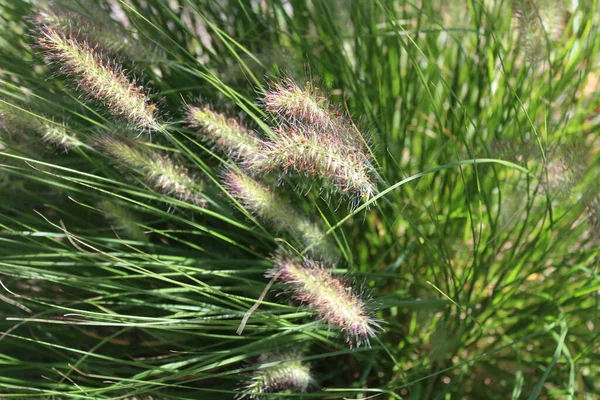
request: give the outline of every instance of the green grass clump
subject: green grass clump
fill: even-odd
[[[597,1],[560,3],[548,0],[492,2],[364,0],[220,1],[62,0],[58,1],[0,0],[0,398],[170,399],[295,398],[334,399],[594,399],[600,396],[600,359],[597,354],[600,335],[599,134],[600,15]]]

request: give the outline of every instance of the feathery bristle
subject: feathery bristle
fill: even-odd
[[[40,116],[30,114],[22,109],[8,106],[0,102],[0,130],[13,138],[28,138],[29,134],[33,134],[38,136],[48,143],[56,147],[61,147],[65,149],[84,146],[84,143],[77,139],[75,135],[70,132],[65,125],[52,122]]]
[[[285,127],[303,131],[318,132],[319,136],[324,136],[328,139],[334,138],[356,152],[367,152],[366,143],[360,132],[357,131],[349,118],[332,105],[329,99],[308,81],[302,88],[290,79],[285,79],[280,83],[274,83],[271,90],[267,91],[263,101],[265,108],[279,119]]]
[[[67,130],[63,125],[59,125],[47,123],[44,123],[44,128],[42,132],[42,136],[45,141],[55,146],[59,146],[65,149],[73,148],[77,147],[84,146],[84,143],[82,142],[69,132]]]
[[[513,11],[517,19],[519,28],[519,43],[530,61],[534,62],[546,57],[549,43],[556,41],[560,38],[564,25],[562,20],[564,12],[564,2],[560,2],[555,0],[513,0]]]
[[[563,144],[548,151],[548,159],[544,165],[546,174],[543,181],[545,186],[555,194],[562,195],[566,195],[575,187],[582,182],[588,167],[588,155],[585,148],[579,145],[567,144]]]
[[[285,174],[291,171],[309,178],[319,178],[328,183],[330,188],[351,199],[351,207],[355,206],[361,200],[367,202],[377,193],[376,181],[377,177],[376,170],[372,165],[366,143],[361,134],[355,128],[350,119],[335,109],[330,103],[328,99],[307,82],[303,89],[290,79],[286,79],[275,85],[265,94],[264,107],[281,121],[281,128],[275,129],[276,137],[262,141],[258,152],[242,164],[252,173],[278,171]]]
[[[272,89],[267,91],[263,101],[267,110],[284,122],[291,126],[302,125],[308,125],[314,128],[320,129],[329,128],[333,123],[333,116],[330,112],[330,104],[328,99],[307,83],[305,89],[301,89],[292,79],[285,79],[278,83],[274,83]]]
[[[98,207],[105,213],[105,217],[114,225],[115,229],[122,232],[129,237],[142,242],[146,242],[147,238],[143,230],[139,226],[133,215],[125,208],[109,200],[104,200],[99,202]]]

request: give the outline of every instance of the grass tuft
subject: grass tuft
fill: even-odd
[[[598,193],[600,134],[600,17],[598,0],[565,2],[550,0],[497,1],[295,0],[245,1],[233,0],[0,0],[0,346],[0,397],[56,399],[386,399],[592,399],[600,395],[599,318],[600,211]]]

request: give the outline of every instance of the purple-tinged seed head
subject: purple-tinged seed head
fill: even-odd
[[[285,254],[278,254],[274,260],[274,266],[266,276],[275,277],[290,287],[294,297],[299,302],[308,306],[319,314],[321,318],[328,322],[330,326],[338,326],[345,334],[347,344],[359,346],[364,343],[368,345],[370,338],[374,336],[379,328],[378,322],[373,319],[361,298],[353,291],[351,287],[332,275],[324,263],[318,262],[308,259],[300,262]]]

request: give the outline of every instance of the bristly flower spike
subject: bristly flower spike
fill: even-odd
[[[350,199],[354,200],[353,205],[357,204],[359,200],[366,202],[377,193],[375,171],[364,153],[347,151],[342,143],[334,137],[324,141],[317,132],[309,133],[291,129],[286,131],[277,130],[278,136],[271,141],[263,141],[261,151],[243,163],[249,172],[256,174],[273,172],[279,172],[285,174],[291,172],[299,174],[311,179],[318,178],[328,183],[333,190]]]
[[[69,132],[63,125],[59,125],[48,123],[43,123],[42,138],[47,142],[55,146],[61,147],[65,149],[73,148],[77,147],[86,146],[86,145]]]
[[[550,149],[547,153],[547,159],[544,164],[545,172],[543,181],[543,185],[557,195],[567,195],[578,185],[582,182],[588,169],[589,162],[588,161],[589,157],[588,150],[580,144],[565,143]]]
[[[274,192],[263,184],[243,173],[229,170],[224,174],[223,179],[229,193],[241,203],[252,215],[260,220],[269,224],[277,229],[285,230],[294,236],[298,237],[305,246],[311,246],[311,254],[316,258],[335,262],[339,257],[338,247],[321,231],[318,225],[301,215],[288,205]]]
[[[521,47],[525,52],[529,60],[533,62],[538,61],[546,56],[549,42],[557,41],[561,36],[564,25],[562,20],[564,13],[564,1],[550,0],[513,0],[513,11],[518,21],[519,33],[519,42]]]
[[[187,122],[189,126],[197,129],[197,135],[213,144],[215,148],[222,152],[227,154],[236,159],[240,159],[256,153],[259,148],[259,140],[256,135],[238,123],[235,119],[227,118],[222,114],[215,112],[208,107],[203,107],[189,106],[187,109]]]
[[[40,46],[45,52],[45,58],[50,65],[54,63],[59,66],[62,73],[69,75],[76,81],[79,87],[87,96],[104,104],[112,114],[127,121],[136,127],[147,131],[158,130],[161,126],[156,115],[156,105],[150,102],[142,87],[138,87],[126,77],[119,66],[106,61],[87,43],[80,41],[60,30],[42,24],[39,28],[41,35],[39,42]]]
[[[332,276],[325,264],[308,259],[300,262],[288,255],[279,253],[274,260],[274,267],[268,272],[267,277],[271,278],[275,277],[290,287],[295,299],[313,309],[331,326],[339,327],[345,334],[347,344],[359,346],[364,343],[368,346],[371,338],[376,334],[380,327],[377,321],[372,318],[368,311],[366,306],[359,296],[353,292],[351,287]]]
[[[274,115],[282,122],[285,127],[318,134],[324,140],[336,140],[349,151],[367,153],[366,142],[361,133],[356,130],[351,120],[333,105],[327,96],[316,88],[308,81],[302,88],[290,78],[283,80],[279,83],[273,83],[271,89],[266,92],[263,102],[267,111]]]
[[[0,129],[11,135],[24,137],[31,133],[39,136],[48,143],[56,147],[61,147],[65,149],[78,147],[86,145],[67,129],[65,125],[53,122],[41,116],[31,114],[23,109],[8,106],[0,101]]]
[[[250,379],[244,382],[241,392],[235,397],[237,400],[248,399],[259,399],[265,394],[286,391],[298,392],[302,393],[315,383],[311,375],[310,368],[307,364],[299,360],[300,354],[293,351],[288,351],[280,353],[263,355],[259,358],[259,364]]]
[[[301,88],[291,79],[285,79],[278,83],[274,83],[271,89],[266,92],[263,102],[267,111],[268,111],[290,126],[295,126],[299,124],[309,125],[320,129],[329,128],[333,123],[335,117],[330,110],[330,104],[328,98],[321,94],[311,86],[308,83],[305,88]]]
[[[106,218],[111,221],[111,222],[117,230],[123,232],[128,237],[141,242],[147,242],[147,238],[143,230],[139,227],[137,222],[129,210],[121,206],[114,202],[107,200],[103,200],[98,203],[98,207],[104,212]]]
[[[98,145],[105,153],[113,158],[120,164],[132,172],[144,174],[146,182],[156,190],[164,194],[169,195],[194,205],[203,206],[207,203],[201,195],[203,185],[201,181],[189,173],[185,167],[176,163],[167,156],[143,147],[136,142],[113,136],[103,137],[97,141]]]

